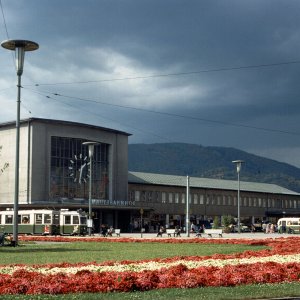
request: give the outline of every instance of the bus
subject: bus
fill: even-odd
[[[285,217],[287,218],[280,218],[277,223],[277,228],[279,233],[300,233],[300,219],[299,217],[295,218],[296,217],[289,217],[291,218]]]
[[[35,209],[31,210],[18,210],[18,234],[41,235],[85,235],[87,231],[87,218],[86,213],[80,210],[76,211],[43,209]],[[14,210],[6,210],[4,211],[0,211],[0,226],[1,231],[9,234],[13,234],[14,214]]]

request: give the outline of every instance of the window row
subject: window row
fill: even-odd
[[[129,191],[129,199],[130,201],[169,204],[182,204],[186,203],[186,194],[178,192],[171,192],[149,191]],[[283,209],[281,208],[291,209],[295,209],[300,208],[300,200],[292,199],[270,199],[259,197],[242,196],[240,199],[240,207],[265,207]],[[238,201],[237,196],[216,194],[207,194],[191,193],[189,199],[189,204],[200,205],[206,205],[229,206],[238,206]]]

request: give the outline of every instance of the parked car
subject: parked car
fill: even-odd
[[[245,224],[244,223],[240,223],[240,231],[243,232],[251,232],[251,228]],[[232,224],[228,226],[231,228],[231,232],[235,233],[238,232],[238,225],[236,224]]]

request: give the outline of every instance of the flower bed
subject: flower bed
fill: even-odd
[[[251,240],[234,240],[226,239],[210,240],[209,243],[227,243],[268,245],[270,249],[258,251],[246,251],[242,253],[226,255],[219,254],[202,257],[195,256],[189,257],[175,257],[164,259],[155,259],[151,260],[95,263],[85,263],[73,264],[67,263],[29,266],[25,265],[18,265],[0,266],[0,294],[57,294],[87,292],[133,291],[138,290],[143,291],[152,289],[169,288],[187,288],[207,286],[232,286],[244,284],[289,282],[294,281],[300,281],[300,238],[279,238],[281,239]],[[178,239],[162,239],[161,242],[208,243],[207,239],[192,239],[188,240]],[[111,239],[112,242],[151,242],[156,240]],[[45,237],[38,240],[59,241],[74,241],[74,239],[61,237],[55,238]],[[92,241],[109,241],[106,239],[96,238]],[[87,238],[78,238],[75,240],[86,241],[91,241]],[[36,238],[23,237],[22,239],[31,240]]]

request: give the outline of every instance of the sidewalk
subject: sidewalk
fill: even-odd
[[[223,233],[223,239],[261,239],[271,238],[272,239],[279,238],[296,237],[300,237],[300,235],[298,234],[285,234],[287,233],[281,234],[277,233],[267,234],[260,232],[255,233]],[[194,234],[190,234],[190,238],[189,236],[188,238],[186,233],[182,233],[180,237],[168,237],[166,233],[164,233],[162,237],[157,237],[157,233],[122,233],[121,231],[120,237],[133,238],[140,239],[138,238],[149,239],[158,239],[158,240],[163,238],[174,239],[186,239],[199,238]],[[207,235],[203,234],[201,238],[208,239],[219,239],[221,238],[217,236],[209,237]]]

